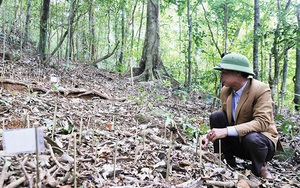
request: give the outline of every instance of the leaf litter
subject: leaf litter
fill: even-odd
[[[212,153],[211,144],[208,151],[202,151],[196,147],[197,143],[196,133],[199,127],[208,125],[208,115],[218,107],[212,106],[212,99],[208,99],[203,93],[193,92],[184,98],[169,87],[158,81],[132,84],[131,80],[125,75],[111,73],[96,69],[89,65],[72,63],[72,67],[65,73],[62,67],[41,66],[34,60],[28,61],[20,60],[16,62],[2,62],[2,71],[0,97],[0,110],[2,129],[13,129],[39,126],[44,127],[45,142],[46,150],[38,155],[38,174],[36,170],[36,155],[31,153],[8,155],[3,152],[2,142],[0,148],[0,187],[34,187],[37,182],[40,187],[57,187],[61,188],[76,187],[202,187],[299,187],[299,133],[292,138],[282,134],[282,140],[285,146],[291,148],[289,157],[280,156],[275,158],[269,164],[269,168],[275,176],[275,180],[267,180],[255,177],[247,167],[250,162],[241,160],[239,164],[244,167],[239,170],[232,169],[219,159],[219,155]],[[59,82],[55,83],[51,82],[52,76],[59,77]],[[290,118],[296,118],[299,127],[299,113],[294,115]],[[287,118],[292,115],[286,114]]]

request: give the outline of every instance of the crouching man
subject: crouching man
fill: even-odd
[[[219,150],[219,139],[221,139],[221,151],[227,163],[232,167],[236,166],[235,157],[252,160],[252,172],[257,176],[269,179],[274,178],[267,169],[266,162],[272,159],[274,155],[278,141],[279,136],[274,123],[273,112],[273,101],[271,97],[270,89],[268,85],[250,77],[254,74],[249,64],[249,60],[244,55],[232,53],[224,56],[219,64],[214,69],[221,71],[221,81],[224,86],[221,91],[222,110],[212,113],[210,117],[210,125],[211,129],[207,134],[202,137],[200,142],[202,149],[206,148],[209,141],[213,142],[214,150],[217,154]]]

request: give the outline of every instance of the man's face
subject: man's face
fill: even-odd
[[[238,77],[237,78],[238,73],[237,71],[225,70],[221,70],[221,77],[220,75],[221,82],[225,85],[223,86],[229,87],[233,87],[237,81]]]

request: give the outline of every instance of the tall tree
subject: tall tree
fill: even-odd
[[[169,76],[164,67],[161,59],[160,48],[160,0],[148,0],[147,5],[147,16],[146,31],[142,55],[139,66],[139,68],[134,71],[135,79],[137,81],[148,81],[161,78],[161,77],[166,75]]]
[[[68,4],[73,6],[73,7],[69,9],[72,9],[72,14],[69,14],[68,21],[68,26],[67,30],[61,33],[61,36],[59,42],[55,45],[57,45],[46,60],[45,59],[44,63],[48,63],[52,57],[56,54],[61,47],[67,37],[69,41],[67,41],[67,43],[66,48],[70,48],[67,50],[66,51],[66,59],[70,57],[71,47],[71,43],[73,31],[73,27],[72,25],[76,22],[74,21],[78,21],[79,18],[75,18],[77,10],[78,10],[78,1],[76,0],[71,0],[73,3]],[[68,65],[68,61],[66,64],[66,69]],[[65,50],[64,48],[63,50]],[[70,13],[70,10],[69,11]]]
[[[228,10],[228,0],[226,0],[225,4],[224,5],[224,23],[223,21],[224,25],[225,36],[224,43],[224,54],[226,54],[228,49],[228,43],[227,45],[228,39],[228,25],[229,17],[228,13],[229,15]]]
[[[25,31],[24,40],[24,44],[25,46],[28,40],[29,31],[29,27],[31,15],[30,16],[31,4],[32,0],[28,0],[27,7],[26,19],[25,26]]]
[[[272,49],[272,55],[274,58],[274,73],[272,77],[270,73],[269,80],[269,84],[271,89],[271,93],[273,100],[275,95],[277,86],[278,86],[280,69],[280,62],[283,58],[286,51],[293,47],[296,44],[292,43],[286,43],[286,41],[282,41],[281,38],[284,37],[282,32],[281,31],[282,24],[282,20],[287,11],[290,6],[292,0],[288,0],[286,4],[284,9],[281,8],[281,5],[280,0],[277,0],[277,10],[278,8],[277,17],[277,24],[276,29],[274,33],[274,39]]]
[[[50,0],[43,0],[42,11],[41,17],[40,20],[40,34],[38,50],[40,59],[43,61],[46,59],[45,53],[46,49],[47,33],[48,22],[50,6]]]
[[[255,74],[255,78],[259,79],[259,63],[258,56],[259,40],[258,33],[260,25],[260,13],[259,0],[254,0],[254,28],[253,45],[253,70]]]
[[[187,78],[188,78],[187,80],[187,84],[189,88],[191,84],[192,67],[191,55],[192,41],[192,19],[190,11],[190,0],[188,0],[187,3],[187,11],[188,27],[188,51],[187,49],[188,57],[187,56],[188,64],[188,68],[187,75],[188,73]]]
[[[131,16],[131,36],[130,49],[132,54],[134,41],[135,28],[134,30],[135,26],[135,14],[138,2],[138,0],[136,0],[136,1],[133,8]]]
[[[66,68],[69,64],[70,59],[71,57],[72,47],[71,43],[72,45],[72,27],[73,29],[72,24],[72,19],[74,12],[74,2],[75,4],[74,0],[70,0],[69,8],[68,25],[67,45],[66,50],[66,58],[65,56],[66,62],[66,66],[67,64]]]
[[[94,13],[94,9],[95,5],[94,0],[92,0],[90,1],[89,12],[89,32],[92,37],[90,37],[89,44],[90,48],[90,52],[91,56],[90,57],[93,62],[95,60],[96,50],[96,46],[94,41],[96,37],[95,28]]]
[[[278,106],[280,110],[279,111],[281,114],[281,111],[283,104],[284,99],[286,95],[286,87],[287,83],[288,69],[289,56],[288,50],[289,52],[288,48],[285,52],[284,50],[283,60],[282,75],[282,79],[281,86],[278,98]],[[288,25],[286,20],[286,16],[283,16],[282,18],[282,22],[283,28],[287,28]],[[285,34],[283,38],[285,44],[284,45],[284,46],[288,46],[288,38],[286,34]],[[286,10],[285,13],[286,15]]]
[[[120,72],[121,72],[123,64],[124,58],[125,39],[125,16],[126,12],[125,10],[126,2],[127,1],[123,0],[121,4],[122,8],[121,7],[122,11],[121,9],[122,12],[121,17],[122,15],[121,22],[121,44],[119,60],[117,64],[117,71]]]
[[[300,4],[298,4],[297,7],[297,19],[298,23],[297,40],[296,55],[296,70],[295,75],[293,80],[294,80],[295,89],[294,90],[294,98],[295,108],[298,112],[300,109]]]

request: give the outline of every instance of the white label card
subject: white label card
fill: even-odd
[[[52,82],[59,82],[59,77],[51,77],[50,80]]]
[[[24,153],[32,153],[36,152],[36,133],[37,135],[37,140],[38,152],[43,152],[45,149],[44,142],[43,129],[44,128],[41,127],[37,128],[33,128],[19,129],[3,130],[3,148],[4,152],[9,154]]]

